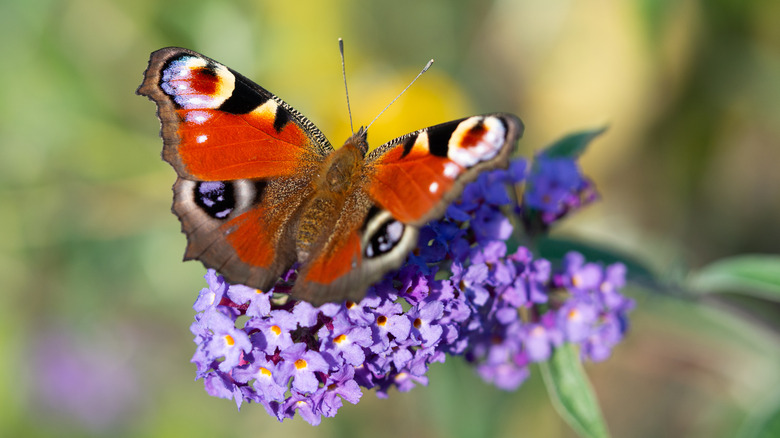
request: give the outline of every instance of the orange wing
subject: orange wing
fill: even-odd
[[[179,177],[175,185],[173,210],[179,218],[188,241],[185,259],[198,259],[207,266],[219,270],[230,282],[246,284],[265,290],[275,283],[281,273],[296,261],[291,230],[292,219],[312,193],[311,179],[332,149],[324,135],[302,115],[271,93],[226,66],[195,52],[180,48],[165,48],[152,53],[143,82],[137,92],[155,101],[162,126],[161,133],[164,141],[163,158],[173,166]]]
[[[324,157],[333,150],[326,138],[310,121],[271,93],[234,71],[198,53],[183,48],[164,48],[153,53],[142,84],[137,92],[157,102],[164,143],[163,156],[176,170],[181,177],[194,180],[213,181],[298,175],[301,168],[321,163]]]
[[[505,167],[523,130],[523,125],[517,117],[509,114],[494,114],[467,118],[430,127],[398,138],[378,148],[370,154],[367,160],[370,180],[367,190],[374,201],[387,210],[400,222],[420,226],[442,215],[448,204],[460,194],[464,184],[473,180],[483,170],[499,167]]]

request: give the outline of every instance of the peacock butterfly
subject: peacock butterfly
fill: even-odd
[[[228,281],[268,291],[291,266],[298,265],[298,274],[292,289],[292,296],[318,305],[328,301],[360,300],[368,287],[389,271],[398,268],[417,243],[420,226],[443,215],[449,203],[460,194],[465,183],[473,180],[483,170],[506,166],[524,127],[515,115],[500,113],[475,116],[428,127],[397,138],[368,153],[367,132],[362,127],[336,150],[314,124],[278,97],[228,67],[189,49],[170,47],[152,53],[143,83],[136,92],[156,102],[164,144],[162,156],[177,171],[172,209],[181,222],[188,241],[184,260],[196,259],[221,273]]]

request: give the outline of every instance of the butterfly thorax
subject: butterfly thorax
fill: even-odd
[[[361,183],[364,177],[364,157],[367,146],[365,133],[362,129],[357,133],[349,138],[342,147],[334,151],[326,158],[313,181],[313,195],[303,207],[301,217],[298,223],[296,235],[296,249],[299,262],[304,262],[308,257],[313,247],[325,244],[325,240],[339,224],[345,206]]]

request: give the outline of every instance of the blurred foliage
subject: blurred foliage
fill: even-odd
[[[689,268],[741,253],[778,253],[780,234],[776,232],[780,208],[780,78],[780,2],[772,0],[652,0],[591,2],[434,1],[359,2],[191,1],[30,0],[0,3],[0,148],[0,273],[4,286],[0,306],[0,436],[386,436],[574,436],[549,405],[538,373],[517,392],[507,394],[484,384],[457,359],[432,368],[429,387],[379,400],[371,393],[314,429],[299,419],[280,425],[257,406],[246,406],[239,414],[231,402],[207,397],[189,361],[193,348],[188,328],[204,270],[197,262],[180,263],[185,241],[169,208],[174,171],[158,158],[161,147],[153,104],[133,94],[152,50],[173,44],[198,50],[253,78],[311,118],[337,145],[349,132],[336,40],[344,37],[355,124],[364,124],[377,114],[432,56],[437,64],[371,128],[373,146],[417,128],[474,113],[504,111],[517,113],[528,127],[521,151],[527,156],[561,135],[588,126],[611,126],[583,156],[583,169],[595,179],[605,200],[570,220],[555,236],[598,244],[639,258],[672,290],[683,282]],[[680,436],[760,436],[777,423],[776,397],[769,397],[779,383],[778,307],[758,297],[734,299],[727,296],[683,300],[637,288],[632,332],[608,362],[586,366],[614,436]],[[73,358],[60,357],[52,345],[71,346]],[[53,368],[72,372],[59,379],[46,375]]]

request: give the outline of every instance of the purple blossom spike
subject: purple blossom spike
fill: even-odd
[[[576,162],[569,158],[549,158],[542,154],[536,159],[527,183],[528,187],[525,194],[525,201],[528,206],[549,213],[556,213],[562,208],[566,198],[580,186],[582,181]]]
[[[314,426],[337,413],[345,401],[357,403],[365,389],[375,389],[377,397],[387,397],[391,388],[406,392],[418,384],[427,385],[430,365],[444,362],[447,355],[460,356],[471,364],[483,379],[504,390],[514,390],[529,377],[529,364],[547,360],[556,348],[566,342],[579,344],[583,359],[603,360],[624,336],[633,302],[621,294],[627,269],[621,264],[606,266],[588,261],[579,253],[569,253],[559,268],[509,239],[515,231],[507,211],[538,211],[546,226],[581,205],[587,183],[574,162],[540,157],[530,169],[525,160],[513,160],[508,169],[482,173],[447,210],[445,217],[421,228],[418,248],[410,254],[406,263],[369,289],[365,298],[358,302],[327,303],[319,307],[289,299],[289,283],[279,283],[268,293],[228,283],[211,269],[206,275],[207,287],[201,291],[194,307],[197,313],[191,328],[197,348],[192,360],[209,394],[236,401],[259,403],[280,422],[297,414]],[[523,183],[527,186],[520,206],[513,203]],[[297,275],[295,266],[282,277],[289,280]]]
[[[575,160],[567,157],[548,157],[543,153],[537,156],[529,174],[526,179],[525,191],[522,208],[526,210],[524,217],[528,229],[533,232],[538,225],[533,223],[531,212],[539,212],[540,225],[544,228],[574,211],[596,200],[598,195],[591,181],[583,176]]]

